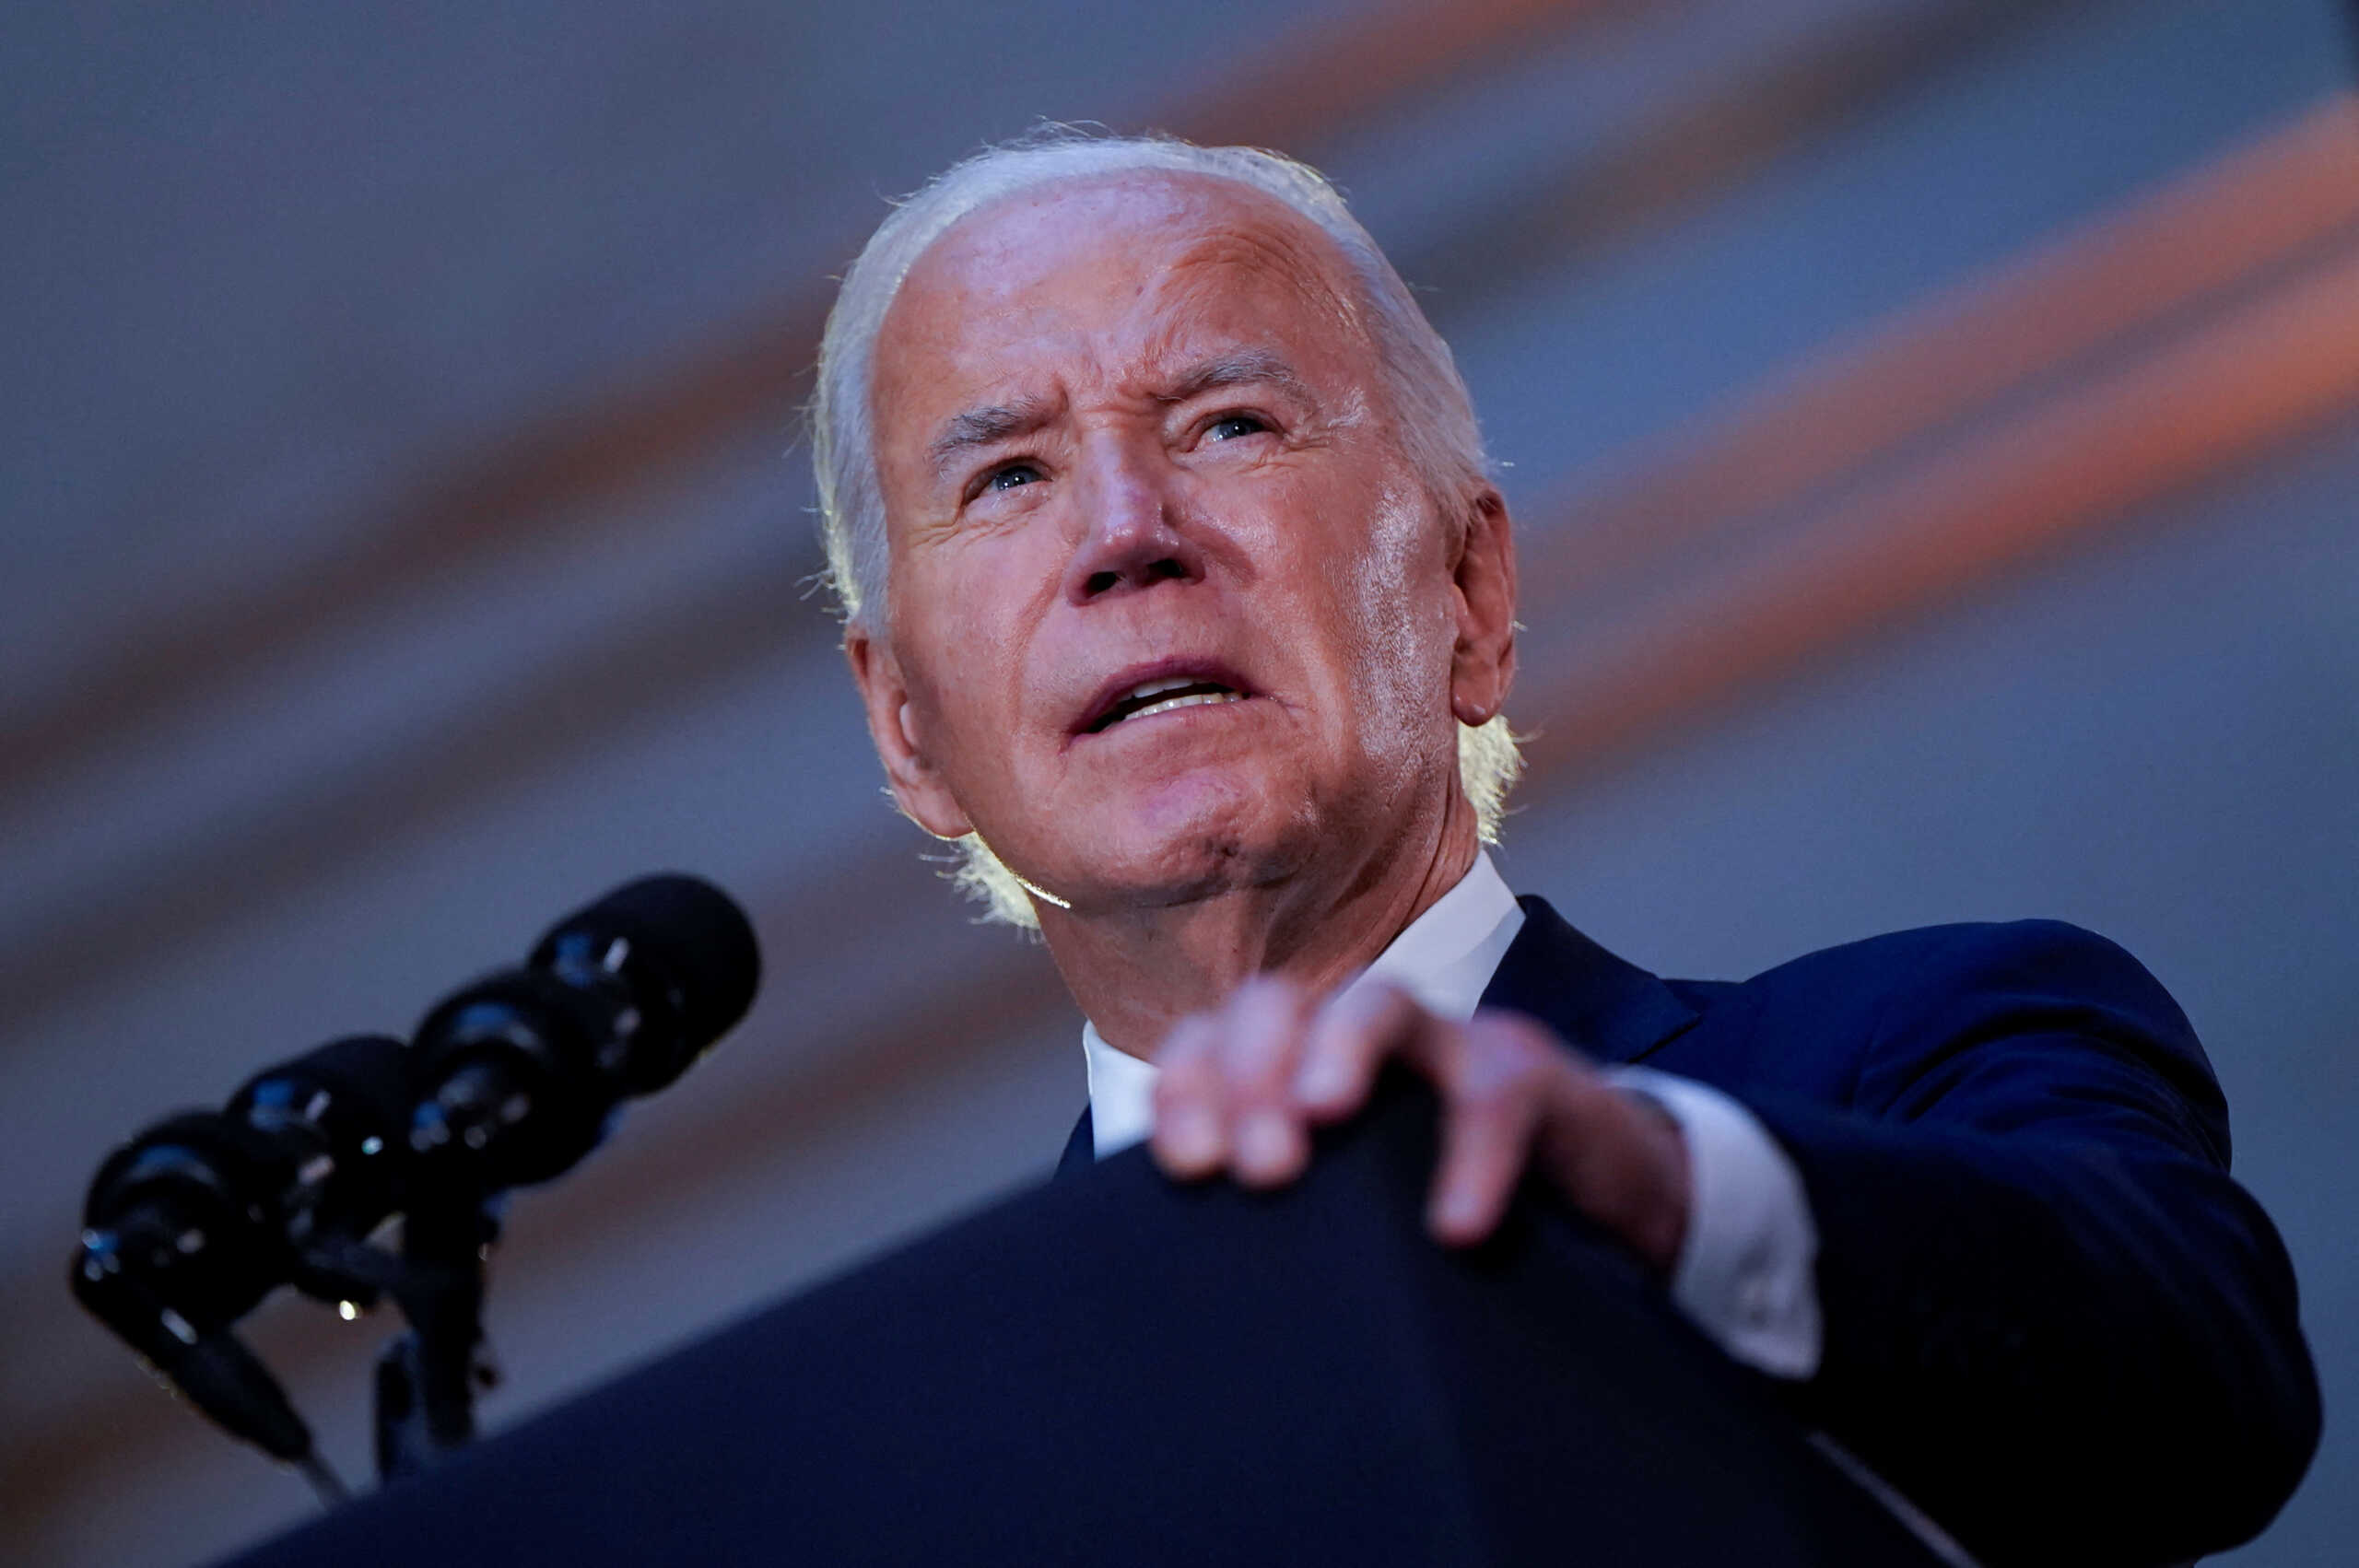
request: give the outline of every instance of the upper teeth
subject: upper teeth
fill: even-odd
[[[1169,698],[1149,704],[1128,714],[1126,719],[1133,719],[1202,704],[1226,703],[1241,700],[1241,695],[1234,692],[1203,692]]]
[[[1181,676],[1143,683],[1128,691],[1115,705],[1107,724],[1203,704],[1241,701],[1243,694],[1225,689],[1204,690],[1215,684],[1199,677]],[[1153,701],[1160,693],[1186,693]]]

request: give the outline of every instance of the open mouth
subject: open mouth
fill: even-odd
[[[1198,676],[1177,676],[1143,682],[1120,695],[1083,729],[1085,733],[1100,733],[1122,722],[1191,707],[1244,701],[1246,694],[1230,686]]]

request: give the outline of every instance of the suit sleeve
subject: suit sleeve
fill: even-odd
[[[2291,1493],[2317,1445],[2317,1380],[2300,1331],[2292,1269],[2272,1225],[2229,1175],[2225,1105],[2186,1019],[2155,980],[2121,949],[2068,925],[2025,922],[1957,930],[1907,965],[1874,1028],[1848,1110],[1761,1095],[1750,1103],[1800,1169],[1817,1228],[1825,1349],[1817,1375],[1797,1391],[1806,1413],[1989,1562],[2161,1562],[2229,1546],[2259,1531]]]

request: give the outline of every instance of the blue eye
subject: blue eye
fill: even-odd
[[[1037,468],[1027,462],[1012,462],[992,472],[985,480],[984,488],[988,490],[1006,490],[1038,481],[1041,476]]]
[[[1216,439],[1224,440],[1236,439],[1240,436],[1267,431],[1271,427],[1258,416],[1241,413],[1223,415],[1207,428],[1207,435]]]

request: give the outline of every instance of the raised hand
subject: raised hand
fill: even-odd
[[[1442,1151],[1429,1201],[1427,1223],[1438,1240],[1462,1246],[1494,1231],[1523,1171],[1534,1167],[1571,1205],[1618,1237],[1661,1273],[1669,1271],[1687,1229],[1691,1195],[1687,1153],[1676,1124],[1652,1102],[1607,1083],[1586,1059],[1538,1022],[1508,1012],[1480,1012],[1464,1024],[1436,1017],[1401,989],[1371,981],[1325,1003],[1282,978],[1258,977],[1240,988],[1223,1007],[1181,1021],[1158,1051],[1153,1152],[1164,1170],[1181,1180],[1227,1173],[1249,1187],[1277,1188],[1297,1177],[1308,1164],[1311,1127],[1349,1117],[1366,1103],[1381,1065],[1396,1059],[1424,1074],[1443,1100]]]

